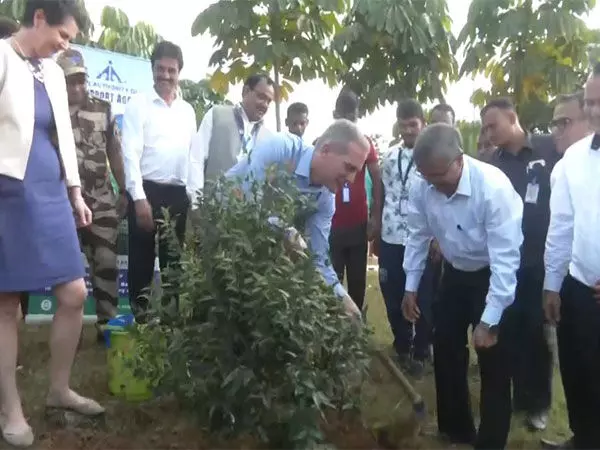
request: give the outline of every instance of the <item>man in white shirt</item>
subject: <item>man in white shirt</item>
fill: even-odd
[[[193,140],[190,155],[190,178],[188,188],[192,201],[192,207],[196,202],[197,194],[204,186],[204,181],[216,181],[232,167],[244,158],[254,147],[257,141],[261,140],[269,134],[263,123],[264,117],[274,97],[274,83],[267,74],[256,74],[250,76],[244,83],[241,103],[237,105],[218,105],[207,111]]]
[[[186,191],[188,179],[188,163],[191,142],[196,130],[195,113],[191,105],[177,95],[179,74],[183,66],[182,50],[172,42],[163,41],[156,45],[151,58],[154,81],[154,91],[135,95],[127,105],[123,118],[122,140],[127,190],[130,197],[128,217],[129,235],[128,284],[130,302],[137,321],[143,321],[148,305],[148,297],[143,292],[151,283],[154,271],[155,249],[155,237],[159,224],[163,217],[162,208],[167,208],[175,225],[175,232],[181,245],[184,237],[189,201]],[[159,230],[159,261],[162,270],[180,259],[173,251],[163,230]]]
[[[545,260],[546,271],[544,286],[545,292],[544,305],[547,321],[558,326],[557,331],[560,367],[573,438],[562,446],[566,448],[600,449],[600,243],[598,236],[600,225],[600,135],[600,76],[600,65],[597,65],[585,86],[584,97],[584,110],[595,135],[588,136],[572,145],[566,152],[555,175],[550,202],[550,223],[546,241]]]
[[[445,261],[441,292],[434,309],[434,361],[439,431],[455,443],[474,444],[477,449],[501,449],[505,447],[511,420],[511,385],[507,346],[499,330],[503,312],[514,300],[517,270],[520,263],[520,248],[523,238],[521,227],[524,204],[507,177],[498,169],[463,154],[459,132],[449,125],[439,123],[426,127],[417,140],[413,152],[414,163],[423,177],[414,180],[409,196],[408,237],[403,267],[407,275],[406,292],[402,307],[407,320],[415,322],[420,316],[416,292],[425,267],[431,239],[437,240]],[[481,404],[481,424],[476,434],[471,408],[467,376],[469,361],[467,334],[469,326],[473,327],[473,344],[477,351],[482,381]]]
[[[581,91],[573,94],[563,95],[558,97],[550,126],[551,130],[556,146],[557,152],[562,156],[570,146],[592,133],[589,123],[584,111],[584,93]],[[553,170],[551,176],[551,185],[553,185],[561,164],[559,160]]]

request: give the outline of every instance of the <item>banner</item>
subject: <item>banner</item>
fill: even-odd
[[[122,115],[130,98],[138,92],[147,92],[153,89],[153,80],[150,62],[145,59],[94,48],[76,45],[71,46],[81,52],[88,72],[88,90],[91,95],[107,101],[111,103],[113,116],[120,129],[122,125]],[[118,259],[119,313],[126,314],[130,312],[127,279],[128,252],[127,243],[127,220],[121,223],[119,230],[118,247],[119,254]],[[56,308],[56,301],[51,292],[51,288],[47,288],[40,291],[31,293],[30,298],[27,322],[33,323],[46,322],[51,320]],[[95,302],[92,296],[89,266],[86,260],[86,282],[88,289],[88,295],[84,307],[84,318],[86,322],[92,322],[96,320],[95,311]],[[158,276],[158,259],[155,259],[155,272]]]

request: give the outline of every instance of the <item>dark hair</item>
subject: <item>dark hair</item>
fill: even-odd
[[[264,80],[267,85],[271,86],[275,85],[273,81],[267,74],[261,73],[251,75],[246,79],[244,83],[244,87],[249,89],[254,90],[259,83]]]
[[[424,121],[424,114],[423,109],[421,105],[417,100],[411,98],[409,99],[404,99],[399,101],[398,106],[396,111],[396,115],[397,119],[407,120],[413,118],[418,118]]]
[[[295,114],[304,114],[308,115],[309,111],[307,105],[301,102],[295,102],[290,105],[287,110],[287,117],[290,117],[290,115]]]
[[[600,76],[600,62],[597,62],[593,67],[592,74],[590,75],[594,77],[596,76]]]
[[[355,92],[348,88],[343,88],[337,98],[335,105],[335,110],[339,115],[343,116],[354,113],[358,110],[360,106],[360,102],[358,97]]]
[[[582,91],[577,91],[577,92],[569,94],[563,94],[558,96],[556,102],[557,106],[559,104],[571,103],[570,102],[574,101],[578,102],[580,109],[584,109],[584,92]]]
[[[10,18],[2,16],[0,19],[0,40],[8,37],[15,33],[19,28],[18,24]]]
[[[431,109],[431,114],[432,114],[437,111],[441,113],[447,113],[451,115],[452,116],[452,120],[454,123],[455,119],[455,112],[453,108],[449,105],[444,103],[440,103],[433,107],[432,111]]]
[[[179,71],[181,71],[184,65],[182,52],[181,48],[177,45],[169,41],[161,41],[156,44],[154,48],[150,59],[152,67],[154,67],[155,62],[165,58],[174,59],[178,61]]]
[[[33,26],[34,15],[37,10],[43,10],[48,25],[53,26],[57,26],[63,24],[68,17],[72,17],[81,31],[86,30],[89,26],[89,18],[83,6],[82,1],[78,0],[26,0],[23,16],[21,23],[24,27],[29,27]]]
[[[480,117],[482,117],[486,114],[489,109],[495,108],[500,109],[506,111],[516,111],[513,102],[508,98],[498,98],[490,101],[483,107],[480,113]]]

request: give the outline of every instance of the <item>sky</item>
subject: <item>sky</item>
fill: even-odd
[[[191,37],[191,26],[197,15],[216,0],[171,0],[167,2],[156,0],[85,0],[86,6],[94,22],[99,23],[101,9],[107,5],[120,8],[127,14],[131,22],[143,21],[152,24],[159,34],[165,38],[181,46],[184,57],[184,66],[181,77],[198,81],[215,69],[208,67],[208,62],[213,51],[212,38],[208,35]],[[310,141],[321,133],[331,122],[334,103],[341,86],[331,90],[321,81],[315,80],[295,86],[288,102],[301,101],[307,104],[309,108],[310,124],[306,132],[306,138]],[[446,94],[446,101],[454,108],[459,119],[472,120],[478,119],[478,110],[470,104],[469,99],[473,91],[487,85],[485,78],[480,77],[473,80],[467,77],[451,85]],[[380,108],[370,115],[360,120],[359,125],[366,134],[380,134],[389,138],[395,118],[395,106],[388,105]],[[466,21],[470,0],[453,0],[448,2],[450,15],[453,22],[453,31],[457,34]],[[267,127],[275,130],[275,109],[272,105],[265,119]],[[600,21],[600,5],[593,10],[586,21],[591,25]],[[236,87],[230,90],[228,99],[234,102],[240,101],[242,88]],[[288,104],[282,103],[282,117]]]

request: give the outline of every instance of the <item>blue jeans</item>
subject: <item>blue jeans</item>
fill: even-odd
[[[441,264],[435,264],[428,260],[417,294],[418,304],[421,311],[421,316],[414,326],[414,339],[413,335],[413,325],[403,317],[401,306],[405,291],[406,275],[403,269],[403,264],[405,248],[403,245],[389,244],[382,240],[380,245],[379,260],[379,280],[387,311],[387,315],[394,338],[394,347],[399,356],[409,355],[412,349],[412,355],[415,360],[425,360],[429,355],[429,348],[432,337],[432,304],[438,288],[440,278]]]

